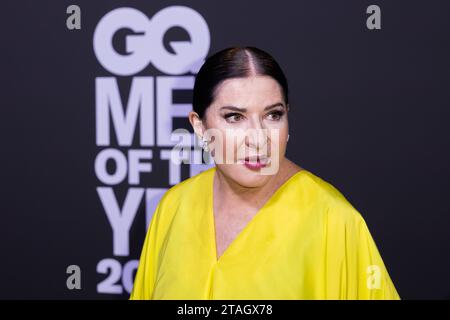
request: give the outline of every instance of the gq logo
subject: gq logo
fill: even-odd
[[[173,131],[173,118],[187,117],[193,106],[188,103],[179,103],[173,100],[174,90],[192,90],[194,83],[194,78],[208,53],[210,45],[210,33],[206,22],[201,15],[194,10],[184,6],[170,6],[162,9],[151,17],[134,8],[116,8],[100,18],[93,35],[93,50],[100,65],[113,75],[95,77],[95,119],[96,143],[99,148],[95,161],[95,173],[101,184],[96,187],[98,196],[112,230],[113,254],[122,258],[104,258],[98,262],[96,269],[98,274],[106,275],[97,285],[97,293],[116,294],[130,293],[133,286],[133,278],[138,266],[138,260],[134,259],[127,260],[122,257],[130,257],[130,240],[131,230],[140,208],[145,207],[146,231],[161,195],[168,189],[164,186],[151,186],[141,185],[141,175],[159,170],[158,165],[172,159],[171,150],[175,143],[171,138]],[[180,181],[181,166],[169,161],[167,177],[172,185]],[[176,40],[164,41],[167,33],[174,27],[180,28],[188,34],[189,41]],[[107,161],[113,161],[115,165],[114,173],[107,171]],[[126,193],[124,200],[119,200],[115,188],[122,183],[118,188],[120,193]],[[120,51],[115,46],[117,37],[121,37],[122,47]],[[196,172],[201,165],[190,164],[191,173]],[[150,64],[158,70],[156,71],[146,69]],[[128,84],[121,88],[117,83]],[[117,141],[110,138],[114,133]],[[134,140],[138,133],[140,138]]]
[[[182,6],[171,6],[158,11],[150,20],[145,14],[134,8],[118,8],[105,15],[99,22],[94,33],[93,44],[95,55],[102,66],[112,73],[122,76],[130,76],[143,70],[150,62],[163,73],[174,75],[184,74],[188,72],[197,73],[203,62],[199,57],[206,57],[210,46],[210,36],[207,24],[201,15],[191,8]],[[163,37],[168,30],[174,27],[181,27],[190,35],[190,41],[179,41],[170,43],[171,48],[175,54],[166,50],[163,43]],[[113,37],[120,29],[131,29],[135,34],[126,36],[125,45],[127,54],[123,55],[116,52],[113,46]]]

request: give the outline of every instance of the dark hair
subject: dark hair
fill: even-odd
[[[286,78],[280,66],[271,55],[264,51],[255,47],[247,47],[232,47],[224,49],[207,58],[196,76],[193,92],[193,109],[202,120],[207,108],[213,101],[215,97],[215,91],[219,84],[225,80],[232,78],[243,78],[255,75],[259,75],[270,76],[279,83],[286,104],[288,104],[288,86]]]

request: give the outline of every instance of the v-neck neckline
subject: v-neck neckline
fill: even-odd
[[[208,199],[208,215],[210,227],[213,230],[210,230],[210,234],[212,234],[213,250],[214,262],[217,266],[224,258],[236,245],[245,234],[249,232],[249,230],[254,223],[258,220],[258,217],[261,217],[261,212],[263,212],[273,200],[288,184],[294,180],[294,178],[307,171],[306,169],[302,169],[298,171],[293,174],[281,185],[277,188],[269,198],[244,227],[230,243],[220,256],[219,258],[217,255],[217,250],[216,229],[214,211],[214,178],[216,173],[217,167],[211,168],[210,178],[208,182],[208,188],[209,192]]]

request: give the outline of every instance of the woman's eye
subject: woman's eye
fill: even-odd
[[[278,120],[282,117],[284,113],[281,111],[275,111],[268,114],[268,115],[270,118],[270,120]]]
[[[242,116],[241,114],[237,113],[230,113],[225,115],[225,119],[230,122],[237,122],[241,120]]]

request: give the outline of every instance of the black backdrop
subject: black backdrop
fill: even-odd
[[[210,36],[209,54],[228,46],[249,45],[260,47],[274,55],[286,72],[291,90],[290,138],[287,156],[337,187],[365,218],[402,299],[450,298],[450,210],[448,206],[450,191],[450,113],[449,104],[450,38],[449,1],[257,1],[20,1],[2,2],[1,71],[1,222],[0,298],[128,298],[123,279],[113,279],[117,293],[104,293],[97,286],[117,270],[121,274],[138,259],[145,233],[145,211],[151,210],[141,202],[130,230],[129,252],[117,255],[113,253],[113,232],[96,189],[105,185],[96,176],[94,164],[99,153],[107,147],[96,144],[96,77],[112,77],[117,81],[123,102],[127,100],[133,76],[156,77],[164,74],[151,64],[131,76],[114,75],[100,64],[93,50],[93,34],[100,19],[113,9],[132,6],[150,18],[162,9],[175,5],[191,7],[202,16],[208,25]],[[140,181],[140,188],[169,188],[167,163],[154,160],[152,172]],[[66,288],[67,266],[76,264],[81,268],[81,291]],[[76,3],[81,9],[81,30],[68,30],[66,7]],[[381,9],[381,30],[368,30],[366,7],[376,3]],[[189,36],[179,28],[174,28],[163,37],[165,46],[171,41],[189,40]],[[117,202],[122,205],[130,186],[126,181],[114,186]],[[114,38],[116,50],[124,52],[126,31],[121,30]],[[112,132],[110,147],[125,154],[131,146],[119,146]],[[173,97],[181,103],[189,103],[189,93],[182,90]],[[188,127],[186,118],[173,119],[173,127]],[[104,260],[111,269],[105,274],[98,265]],[[138,138],[134,137],[132,147],[143,150]],[[184,165],[181,171],[182,180],[191,175]],[[158,155],[162,147],[152,145],[153,154]]]

